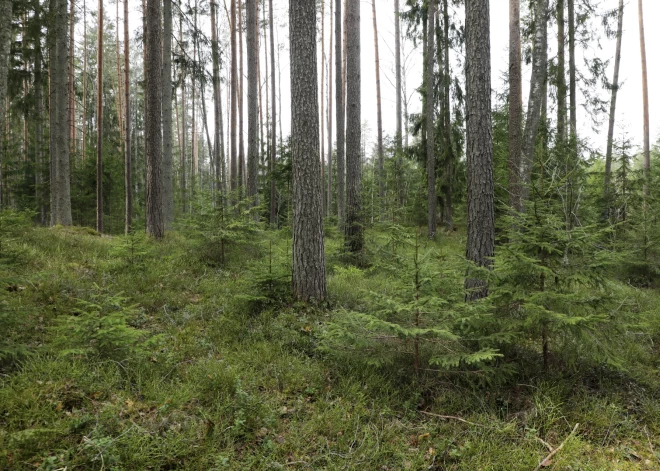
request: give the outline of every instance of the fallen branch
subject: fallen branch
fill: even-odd
[[[538,471],[542,467],[544,467],[548,465],[549,460],[559,452],[567,442],[576,432],[579,426],[579,423],[574,426],[572,431],[564,441],[555,449],[546,456],[539,464],[534,471]]]
[[[536,440],[543,444],[546,448],[547,447],[549,452],[553,452],[554,450],[552,446],[550,444],[539,437],[536,437]]]
[[[434,413],[423,411],[418,411],[421,413],[425,415],[442,419],[449,420],[454,420],[462,422],[473,426],[482,427],[487,427],[484,425],[468,421],[460,417],[454,416],[434,414]]]

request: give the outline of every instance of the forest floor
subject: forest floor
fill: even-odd
[[[503,384],[486,386],[442,375],[416,377],[409,363],[381,368],[347,355],[341,361],[318,348],[319,336],[334,310],[364,302],[364,290],[386,291],[390,274],[344,267],[338,254],[342,238],[330,229],[327,236],[330,309],[315,309],[287,302],[272,307],[278,296],[260,296],[258,281],[262,273],[286,269],[291,234],[284,231],[260,231],[227,249],[225,263],[218,263],[218,246],[173,232],[160,244],[135,237],[107,237],[82,228],[45,229],[20,226],[2,233],[0,249],[0,354],[0,469],[13,470],[432,470],[660,470],[660,352],[648,350],[643,368],[627,373],[595,368],[569,371],[558,367],[519,376]],[[462,234],[443,234],[437,243],[442,250],[460,254]],[[625,287],[641,303],[652,305],[658,294]]]

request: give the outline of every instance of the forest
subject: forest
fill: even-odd
[[[93,470],[542,470],[601,471],[660,470],[660,192],[660,135],[651,126],[652,79],[655,30],[644,29],[644,12],[660,13],[653,0],[23,0],[0,1],[0,470]]]

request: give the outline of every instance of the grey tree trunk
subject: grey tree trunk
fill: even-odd
[[[238,161],[238,179],[239,197],[243,198],[243,190],[246,180],[245,169],[244,128],[244,92],[243,47],[243,28],[242,1],[238,0],[238,25],[239,67],[238,72],[239,76],[238,93],[238,120],[239,124],[238,135]]]
[[[270,171],[270,223],[277,226],[277,201],[276,184],[274,175],[277,151],[277,119],[276,96],[275,65],[275,54],[274,23],[273,0],[269,0],[269,15],[270,37],[270,46],[271,52],[270,56],[271,66],[271,136]]]
[[[230,135],[231,146],[230,155],[230,173],[231,183],[230,187],[232,192],[238,189],[239,184],[239,180],[237,156],[237,124],[238,102],[238,64],[236,38],[237,33],[236,20],[237,15],[236,8],[236,0],[231,0],[230,8],[231,52],[231,63],[230,72],[231,76]]]
[[[77,149],[76,142],[75,104],[75,70],[74,66],[75,46],[75,0],[70,0],[69,27],[69,66],[68,70],[69,88],[69,117],[71,153],[75,154]]]
[[[526,121],[521,148],[521,206],[524,206],[524,202],[529,198],[532,170],[534,162],[534,151],[541,118],[547,72],[547,22],[548,0],[539,0],[536,4],[535,15],[534,47],[531,82]]]
[[[615,62],[609,116],[609,122],[607,139],[606,156],[604,183],[604,196],[608,217],[609,215],[611,200],[611,173],[613,146],[613,140],[616,110],[617,97],[619,85],[619,76],[621,57],[621,51],[623,27],[624,0],[619,0],[619,5]]]
[[[163,86],[162,120],[163,152],[163,210],[165,221],[165,229],[171,229],[174,221],[174,198],[172,145],[173,147],[172,126],[172,37],[173,32],[172,21],[172,0],[163,0],[163,80],[162,78]]]
[[[451,77],[450,73],[449,44],[449,32],[450,26],[448,10],[448,0],[443,0],[444,58],[442,65],[444,68],[443,80],[444,94],[443,98],[445,139],[444,140],[446,159],[445,167],[446,177],[445,206],[445,211],[446,215],[445,224],[449,231],[454,231],[453,212],[454,160],[454,154],[452,140],[451,103],[450,91]]]
[[[132,134],[130,96],[130,56],[128,0],[124,0],[124,82],[125,104],[126,115],[125,120],[125,222],[125,230],[126,234],[130,233],[132,229],[133,209],[132,172],[131,133]]]
[[[319,152],[319,123],[316,40],[316,15],[315,0],[289,0],[290,40],[292,133],[291,137],[293,173],[293,289],[295,297],[303,301],[321,302],[326,298],[326,278],[324,250],[322,192],[323,184],[321,180]]]
[[[570,105],[570,137],[573,148],[577,143],[577,101],[576,78],[575,38],[575,0],[567,0],[568,10],[569,48],[569,83]]]
[[[328,149],[327,153],[328,167],[326,211],[325,215],[332,215],[332,183],[333,161],[332,157],[333,151],[332,143],[333,125],[332,119],[333,99],[333,83],[332,79],[333,61],[333,37],[334,5],[332,0],[330,2],[330,42],[328,68],[328,85],[329,89],[328,94]]]
[[[44,196],[44,190],[43,183],[44,179],[43,166],[44,161],[43,154],[44,135],[43,124],[44,105],[43,96],[42,53],[41,42],[37,41],[35,45],[34,91],[36,111],[35,136],[35,195],[39,210],[39,223],[45,226],[47,223],[47,205]],[[41,7],[35,8],[35,18],[38,23],[41,19]],[[0,137],[0,149],[2,146],[2,140]],[[4,125],[0,121],[0,126]]]
[[[147,174],[146,197],[146,230],[147,234],[157,239],[164,237],[165,223],[163,208],[162,140],[161,124],[162,100],[162,43],[161,20],[161,7],[160,0],[146,0],[146,28],[145,32],[147,56],[145,75],[146,86],[145,91],[146,108],[145,123],[146,157]]]
[[[181,71],[181,136],[180,161],[180,185],[182,209],[183,213],[187,214],[187,197],[186,168],[187,164],[186,160],[187,144],[187,126],[186,97],[186,79],[187,75],[184,68],[186,66],[182,66]],[[183,41],[183,26],[182,28],[183,17],[182,12],[179,17],[179,36],[180,54],[184,56]]]
[[[494,252],[495,233],[494,226],[493,143],[492,138],[491,97],[490,21],[489,0],[466,0],[466,88],[467,100],[466,104],[467,116],[466,142],[467,164],[467,259],[477,265],[483,267],[491,267]],[[465,284],[468,291],[467,299],[479,299],[488,295],[488,287],[484,280],[468,277]]]
[[[223,130],[221,102],[220,79],[220,75],[219,71],[220,65],[220,55],[217,28],[217,2],[214,0],[211,3],[211,10],[212,66],[213,98],[214,108],[214,136],[213,159],[215,163],[215,179],[217,188],[222,196],[225,190],[224,182],[222,178],[224,166],[224,141],[222,134]]]
[[[557,102],[557,138],[559,142],[565,142],[566,138],[567,105],[566,96],[565,60],[565,25],[564,0],[558,0],[557,3],[558,42],[557,67]]]
[[[404,194],[402,172],[403,134],[402,99],[401,37],[400,26],[400,5],[399,0],[394,0],[395,22],[395,68],[396,108],[396,127],[395,144],[397,177],[396,175],[398,199],[401,208],[404,204]]]
[[[335,80],[336,88],[336,118],[337,148],[337,210],[339,225],[342,228],[345,218],[345,114],[344,91],[343,81],[344,73],[343,35],[342,26],[343,22],[342,7],[342,0],[336,0],[335,23],[335,57],[336,66],[335,70],[336,74]]]
[[[435,0],[429,0],[427,17],[428,21],[427,35],[426,68],[426,92],[425,102],[426,140],[427,180],[427,195],[428,223],[427,234],[430,239],[434,239],[437,231],[436,209],[437,199],[435,186],[436,182],[435,161],[435,125],[434,118],[435,110],[434,87],[435,39],[435,30],[436,4]]]
[[[258,35],[258,7],[257,0],[246,0],[247,38],[247,76],[248,88],[247,92],[248,98],[247,109],[248,115],[248,164],[247,187],[247,195],[251,202],[251,205],[256,205],[257,195],[257,176],[259,156],[259,121],[257,69],[259,60]]]
[[[509,129],[508,133],[509,149],[508,167],[509,183],[509,203],[512,208],[519,212],[523,210],[522,199],[521,174],[522,118],[523,114],[522,107],[522,71],[520,19],[520,0],[509,0],[509,7]]]
[[[648,82],[646,52],[643,7],[643,0],[638,0],[639,29],[642,77],[643,110],[644,142],[643,152],[644,160],[644,172],[645,180],[644,193],[647,198],[649,195],[649,184],[648,180],[650,176],[651,163],[650,158],[650,141],[649,118],[649,103]]]
[[[9,57],[11,44],[12,22],[13,15],[12,8],[13,0],[1,0],[0,3],[0,106],[4,106],[7,95],[7,90],[9,63]],[[3,111],[0,115],[0,207],[3,207],[5,202],[2,199],[4,191],[3,184],[3,176],[1,170],[6,151],[7,150],[5,133],[7,116]],[[55,0],[51,0],[51,5],[56,4]]]
[[[376,0],[372,0],[373,25],[374,35],[375,62],[376,82],[377,110],[377,138],[378,160],[378,174],[379,196],[381,208],[380,209],[380,221],[384,220],[385,188],[385,176],[384,161],[383,138],[382,109],[380,78],[380,64],[379,55],[378,34],[376,10]]]
[[[350,252],[357,255],[362,253],[364,244],[364,232],[362,214],[361,187],[361,152],[362,148],[361,125],[361,56],[360,33],[360,0],[348,0],[347,13],[346,109],[346,208],[345,243]]]
[[[98,28],[97,67],[97,108],[96,112],[97,132],[97,152],[96,175],[96,204],[96,230],[100,233],[104,232],[103,217],[103,81],[104,25],[104,15],[103,0],[99,0],[97,17],[98,21]]]

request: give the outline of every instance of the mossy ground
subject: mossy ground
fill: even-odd
[[[317,348],[318,335],[335,309],[364,303],[363,289],[387,292],[393,276],[376,270],[354,271],[348,278],[338,255],[341,240],[336,231],[328,231],[330,309],[286,303],[265,310],[254,308],[254,273],[265,270],[274,252],[278,267],[287,264],[290,240],[286,232],[260,232],[229,250],[224,264],[216,263],[211,249],[174,232],[163,243],[102,236],[77,228],[36,229],[24,227],[2,242],[0,307],[7,315],[3,337],[6,353],[0,371],[0,469],[15,470],[269,470],[273,469],[355,470],[533,470],[549,452],[543,441],[556,448],[579,423],[576,433],[544,469],[584,471],[660,469],[660,357],[649,337],[631,332],[620,353],[629,367],[624,373],[595,368],[567,372],[558,367],[521,376],[501,386],[484,387],[447,376],[416,377],[406,361],[379,369],[354,358],[330,358]],[[96,354],[76,353],[65,319],[84,301],[110,298],[121,293],[132,306],[128,326],[140,332],[140,348],[123,358],[96,345]],[[627,301],[646,311],[658,303],[655,293],[619,285]],[[441,250],[460,254],[461,234],[442,235],[437,243]],[[420,411],[458,417],[468,422],[429,416]]]

